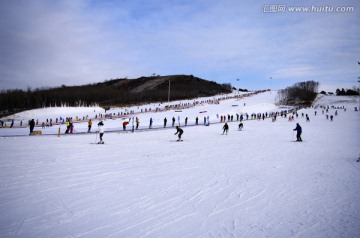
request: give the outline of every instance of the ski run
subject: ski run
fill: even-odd
[[[15,119],[13,128],[0,128],[0,237],[8,238],[23,237],[69,238],[90,237],[112,238],[117,237],[155,238],[162,237],[313,237],[360,237],[360,165],[358,161],[360,153],[360,112],[353,109],[359,106],[359,97],[322,96],[315,101],[313,107],[301,109],[294,115],[294,119],[289,121],[290,113],[273,121],[272,113],[293,109],[275,105],[276,91],[241,96],[236,94],[176,102],[153,104],[123,108],[113,108],[105,112],[102,108],[49,108],[27,111],[2,120],[10,127],[10,119]],[[74,122],[73,134],[65,134],[65,125],[41,128],[41,123],[51,118],[55,122],[61,118],[72,117]],[[31,118],[39,121],[34,130],[41,131],[41,135],[30,136],[27,124]],[[101,119],[104,124],[103,144],[98,144],[97,125]],[[296,138],[296,122],[302,127],[302,143],[292,143]],[[175,126],[180,124],[183,131],[181,143],[170,143],[178,141]],[[243,115],[243,127],[240,131],[237,115]],[[222,135],[224,122],[228,123],[229,129],[227,135]],[[253,119],[253,114],[267,114],[267,118]],[[93,122],[91,130],[87,132],[90,117]],[[139,121],[138,129],[131,130],[136,126],[136,116]],[[199,117],[198,126],[194,121]],[[165,117],[168,123],[164,128]],[[57,134],[60,127],[60,138]]]

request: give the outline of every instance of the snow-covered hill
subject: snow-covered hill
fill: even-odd
[[[21,136],[7,136],[28,134],[28,128],[0,129],[0,182],[0,237],[359,237],[360,233],[360,192],[359,179],[360,163],[356,162],[360,152],[360,113],[353,111],[358,102],[352,97],[322,97],[314,104],[315,108],[301,109],[294,121],[279,117],[274,123],[270,117],[263,120],[244,120],[244,131],[237,131],[236,114],[269,113],[288,109],[276,107],[274,103],[275,94],[268,92],[244,98],[230,98],[216,103],[210,102],[215,98],[201,99],[195,105],[190,105],[193,101],[179,103],[170,110],[162,110],[165,105],[160,104],[146,105],[139,107],[113,109],[107,112],[113,115],[134,113],[104,120],[106,131],[104,137],[105,145],[94,144],[98,139],[97,133],[65,135]],[[92,108],[82,114],[69,110],[66,116],[60,114],[57,108],[52,112],[38,112],[29,116],[41,120],[55,116],[72,117],[94,116],[104,112]],[[196,117],[201,117],[200,125],[184,127],[183,142],[174,142],[176,130],[170,126],[172,116],[183,125],[185,117],[189,117],[189,124],[193,125]],[[122,129],[122,122],[137,116],[140,120],[141,130],[125,133]],[[229,135],[223,135],[219,115],[234,115],[234,122],[229,122]],[[293,143],[295,123],[302,125],[304,143]],[[169,121],[166,129],[147,130],[150,118],[154,118],[154,128],[162,128],[165,116]],[[85,132],[88,124],[84,121],[75,124],[75,132]],[[55,134],[59,126],[43,129],[44,134]],[[209,116],[210,126],[203,126],[203,118]],[[329,106],[329,111],[323,113],[321,106]],[[326,115],[334,115],[333,121],[326,119]],[[309,114],[310,122],[306,122],[304,114]],[[18,115],[17,121],[27,118],[23,115]],[[94,121],[93,132],[97,128]]]

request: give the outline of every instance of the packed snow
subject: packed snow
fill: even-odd
[[[293,120],[289,121],[290,114],[273,120],[269,114],[293,109],[275,105],[276,91],[246,95],[233,94],[201,99],[111,109],[106,111],[101,108],[49,108],[24,112],[3,119],[8,127],[14,119],[12,128],[0,128],[0,211],[0,237],[198,237],[360,237],[360,163],[356,161],[360,155],[360,112],[353,109],[359,105],[357,97],[323,96],[316,101],[313,107],[299,110]],[[51,118],[54,122],[60,117],[64,119],[71,117],[74,123],[74,134],[65,134],[65,124],[42,128],[39,124]],[[36,129],[44,135],[30,136],[27,121],[33,118],[40,122]],[[97,144],[100,136],[96,133],[98,120],[103,120],[105,125],[104,145]],[[184,131],[181,142],[177,142],[176,128],[171,126],[173,116]],[[302,142],[294,142],[296,122],[303,126]],[[222,135],[224,122],[220,122],[221,116],[225,116],[230,128],[228,135]],[[237,115],[243,115],[244,130],[239,131]],[[132,130],[133,120],[137,116],[140,122],[139,130]],[[259,120],[251,117],[253,113],[269,115]],[[86,133],[90,117],[94,122],[90,133]],[[149,118],[153,118],[153,127],[149,128]],[[168,120],[165,129],[163,124],[165,116]],[[199,125],[195,125],[195,117],[199,117]],[[122,122],[129,122],[125,131]],[[233,115],[233,121],[228,121],[228,116]],[[306,122],[306,113],[311,121]],[[186,116],[189,123],[185,127]],[[60,136],[56,135],[60,127]]]

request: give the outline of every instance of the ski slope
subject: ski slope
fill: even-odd
[[[43,129],[43,136],[28,136],[29,128],[0,128],[0,211],[0,237],[187,237],[360,237],[360,190],[359,181],[360,163],[356,162],[360,153],[360,113],[353,110],[358,104],[356,97],[324,96],[314,103],[314,108],[300,109],[298,118],[291,122],[286,118],[244,121],[244,131],[237,131],[238,122],[228,122],[230,129],[228,135],[221,135],[223,123],[219,123],[218,115],[241,113],[262,113],[285,110],[274,105],[276,93],[267,92],[242,99],[232,98],[213,104],[203,103],[186,109],[139,113],[122,118],[104,120],[106,131],[104,137],[105,145],[94,144],[98,140],[97,133],[77,133],[66,136],[62,125],[60,137],[55,136],[58,126]],[[26,120],[30,117],[43,119],[59,115],[58,108],[16,115],[16,123],[21,119]],[[173,115],[183,125],[186,116],[192,126],[184,127],[183,142],[170,142],[178,138],[173,134],[177,131],[170,126]],[[139,116],[141,131],[122,131],[122,122],[134,116]],[[101,113],[102,108],[88,108],[86,112],[68,108],[68,116],[79,117]],[[300,123],[303,129],[303,143],[293,142],[295,123]],[[86,132],[87,122],[75,123],[75,132]],[[210,126],[201,125],[203,116],[210,118]],[[151,117],[154,121],[154,129],[148,130],[148,122]],[[329,112],[323,114],[319,106],[330,106]],[[164,116],[168,119],[167,129],[162,129]],[[198,126],[193,126],[195,116],[201,117]],[[332,122],[325,115],[334,115],[337,110],[338,114]],[[310,122],[306,122],[301,113],[310,115]],[[117,113],[125,108],[111,109],[110,113]],[[140,106],[125,110],[141,110]],[[94,121],[93,132],[98,122]],[[332,106],[346,109],[333,109]]]

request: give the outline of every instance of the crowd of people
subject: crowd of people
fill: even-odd
[[[299,108],[294,108],[290,110],[284,110],[272,112],[256,113],[250,113],[252,114],[245,113],[225,114],[221,115],[217,114],[213,123],[224,123],[237,121],[241,122],[245,120],[264,120],[267,118],[271,118],[274,123],[278,117],[286,118],[290,121],[293,121],[300,116],[298,113]],[[74,122],[82,122],[77,116],[74,121],[72,117],[68,117],[64,119],[60,117],[54,120],[50,119],[46,119],[46,121],[41,123],[41,127],[44,129],[55,125],[66,125],[66,129],[65,133],[74,133]],[[176,125],[188,126],[189,125],[199,125],[200,118],[197,116],[191,120],[187,117],[183,118],[173,116],[172,118],[165,117],[163,120],[163,126],[165,129],[168,125],[168,120],[171,120],[170,124],[172,128]],[[338,107],[338,108],[326,106],[321,106],[314,109],[314,116],[318,115],[318,109],[320,109],[322,115],[326,115],[326,119],[334,120],[334,116],[338,116],[338,110],[342,110],[346,111],[346,107]],[[138,130],[140,123],[140,116],[131,117],[122,122],[123,130],[127,130],[127,125],[130,124],[134,125],[131,130]],[[92,124],[93,120],[97,120],[101,121],[108,117],[104,114],[99,113],[92,119],[88,119],[88,132],[91,132]],[[40,125],[38,120],[31,119],[27,124],[30,128],[30,133],[32,133],[35,127]],[[210,116],[203,116],[203,125],[210,125]],[[306,122],[310,122],[310,116],[307,114],[301,113],[301,117],[306,117]],[[148,127],[149,129],[153,128],[153,118],[150,118]],[[7,126],[2,120],[0,123],[0,127]],[[11,121],[10,128],[14,126],[14,121]],[[329,109],[333,109],[333,114],[329,113]],[[82,119],[89,118],[88,115]]]
[[[123,131],[128,130],[127,126],[130,124],[132,130],[139,130],[141,113],[150,112],[157,112],[167,110],[180,110],[195,106],[207,104],[218,104],[222,101],[236,97],[242,99],[257,94],[259,92],[242,95],[226,96],[211,99],[201,100],[190,102],[179,102],[174,104],[166,105],[158,104],[157,107],[142,108],[138,107],[138,111],[125,109],[125,112],[111,113],[98,113],[91,118],[87,115],[81,118],[76,116],[74,120],[71,116],[64,119],[60,117],[54,119],[50,118],[40,123],[38,119],[29,120],[27,124],[20,121],[16,126],[13,119],[11,120],[10,127],[21,127],[28,126],[30,129],[30,134],[32,134],[35,127],[40,126],[44,129],[57,125],[66,125],[66,134],[70,134],[75,133],[74,123],[87,121],[88,125],[88,129],[87,132],[92,132],[92,125],[93,121],[102,121],[109,118],[115,119],[119,117],[123,119],[122,124]],[[240,112],[225,114],[218,114],[213,118],[211,123],[224,123],[224,134],[227,134],[228,130],[229,130],[227,122],[240,122],[238,129],[243,128],[243,121],[248,120],[264,120],[267,118],[271,118],[274,123],[278,117],[286,118],[290,121],[293,121],[300,116],[298,113],[299,108],[294,108],[290,110],[283,110],[271,112],[253,113],[249,114]],[[197,116],[193,118],[186,117],[180,118],[180,116],[168,118],[164,117],[162,127],[165,128],[169,126],[173,127],[178,126],[198,125],[201,124],[208,126],[210,125],[210,118],[204,110],[205,115],[202,119]],[[319,115],[318,110],[330,121],[334,120],[334,116],[338,116],[338,110],[342,110],[346,111],[346,107],[317,106],[319,107],[314,108],[314,116]],[[154,122],[153,118],[150,118],[148,126],[148,130],[154,128]],[[310,116],[307,114],[301,113],[301,117],[306,117],[306,122],[310,122]],[[4,121],[0,121],[0,127],[8,127]],[[141,129],[146,129],[146,122]],[[159,127],[158,120],[155,128]],[[129,115],[135,115],[130,118]],[[298,132],[302,130],[297,129]]]

